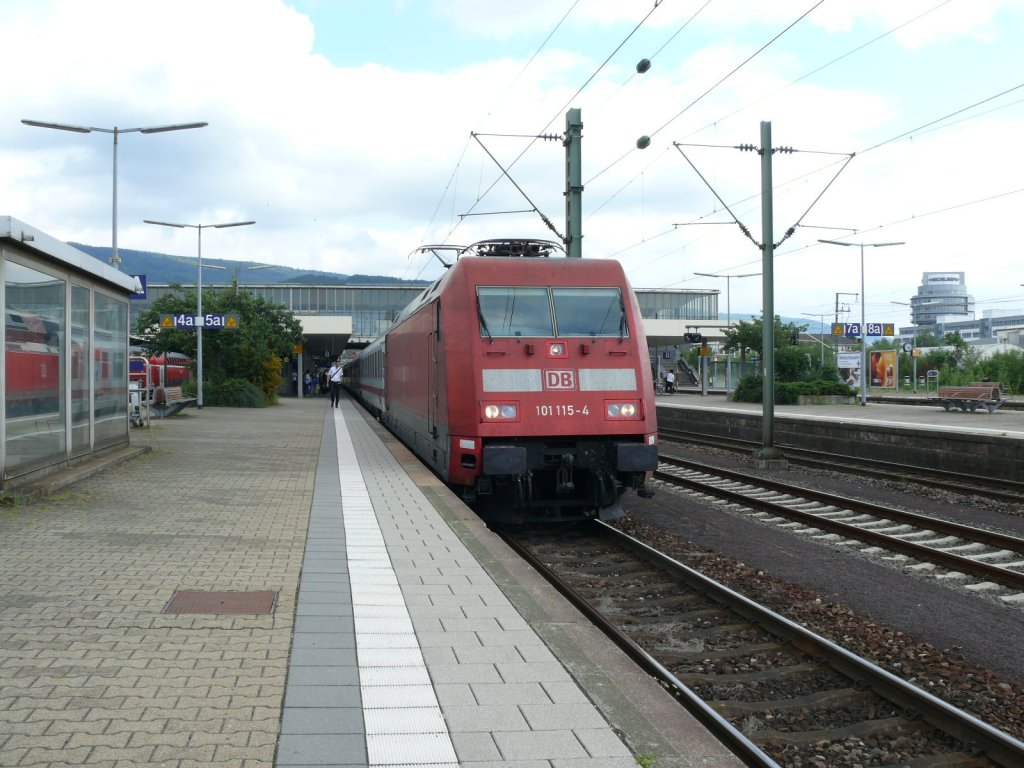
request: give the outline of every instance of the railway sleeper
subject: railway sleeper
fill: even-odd
[[[720,714],[730,719],[750,714],[757,714],[767,712],[796,711],[815,708],[838,708],[878,701],[878,696],[870,691],[864,691],[851,688],[841,688],[790,698],[759,701],[725,700],[716,700],[707,702]]]
[[[760,746],[769,744],[776,745],[795,745],[808,746],[823,743],[841,742],[853,738],[861,739],[876,738],[890,739],[897,736],[934,731],[932,726],[921,720],[908,721],[904,715],[895,717],[862,721],[832,728],[803,731],[786,731],[774,729],[757,730],[745,734]]]

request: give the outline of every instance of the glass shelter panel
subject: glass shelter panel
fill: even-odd
[[[553,337],[554,333],[551,311],[547,289],[542,287],[481,287],[477,288],[480,320],[480,332],[482,336],[503,337],[525,336],[530,337]]]
[[[127,381],[127,302],[95,292],[94,368],[93,377],[95,398],[94,403],[96,445],[127,438],[128,426],[127,412],[128,406]]]
[[[11,261],[5,261],[5,299],[6,303],[5,360],[6,472],[10,476],[44,463],[51,458],[63,459],[66,453],[66,435],[63,391],[64,360],[65,299],[66,283],[59,278]]]
[[[71,361],[70,365],[72,430],[71,449],[73,454],[87,451],[90,446],[90,423],[91,419],[90,404],[90,386],[91,376],[89,368],[91,357],[90,311],[90,291],[88,287],[72,285],[71,292]]]
[[[621,293],[618,288],[582,288],[551,288],[554,303],[557,332],[560,337],[582,336],[586,337],[609,336],[619,337],[628,335],[624,306]]]

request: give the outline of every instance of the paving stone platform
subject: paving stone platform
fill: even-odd
[[[510,766],[514,768],[627,768],[643,758],[658,767],[740,765],[514,555],[434,477],[349,401],[332,410],[325,399],[307,398],[256,411],[213,408],[195,409],[131,432],[132,444],[151,449],[44,497],[0,510],[0,766],[437,766]],[[185,591],[207,594],[208,600],[170,601]]]

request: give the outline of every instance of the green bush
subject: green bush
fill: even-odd
[[[831,380],[818,379],[805,381],[775,382],[775,404],[797,404],[799,396],[825,396],[836,395],[845,397],[854,396],[857,390],[844,383]],[[735,388],[733,398],[736,402],[762,402],[763,378],[760,373],[753,373],[743,377]]]
[[[267,406],[266,398],[260,387],[245,379],[229,379],[222,382],[209,384],[204,390],[204,405],[209,406],[256,408]]]

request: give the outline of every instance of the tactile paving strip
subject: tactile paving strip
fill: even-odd
[[[334,414],[348,565],[352,588],[354,622],[361,694],[364,712],[368,763],[372,766],[408,766],[427,764],[438,768],[459,763],[436,697],[390,557],[362,475],[344,416],[350,406],[345,402]],[[402,649],[397,652],[383,649]]]

